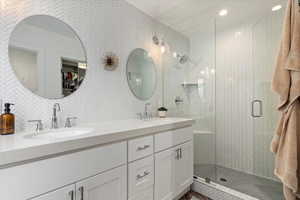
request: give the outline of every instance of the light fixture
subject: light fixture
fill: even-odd
[[[278,4],[280,5],[277,5],[273,7],[272,6],[272,11],[277,11],[281,9],[282,7],[282,5]]]
[[[236,38],[242,35],[242,32],[238,31],[236,33],[235,31],[235,36]]]
[[[164,41],[162,40],[164,39],[159,39],[157,35],[154,35],[152,38],[154,44],[161,47],[160,48],[162,54],[166,52],[166,45]]]
[[[155,34],[152,39],[154,44],[157,45],[161,44],[160,43],[158,36]]]
[[[165,53],[166,51],[165,43],[162,41],[161,46],[161,53]]]
[[[228,14],[228,10],[227,9],[223,9],[219,11],[219,16],[226,16]]]
[[[173,57],[176,58],[177,58],[178,55],[177,52],[173,52]]]

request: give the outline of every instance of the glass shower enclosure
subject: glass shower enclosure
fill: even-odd
[[[172,60],[172,55],[166,56],[163,61],[164,71],[164,97],[165,106],[169,108],[171,116],[182,117],[187,117],[195,119],[194,130],[194,171],[195,177],[207,183],[218,184],[258,199],[269,200],[283,200],[281,185],[273,174],[274,166],[274,157],[269,148],[280,114],[276,111],[277,97],[271,90],[271,83],[276,55],[279,48],[284,13],[284,9],[273,11],[271,9],[274,2],[264,4],[262,8],[255,8],[256,4],[251,5],[252,2],[230,1],[228,17],[215,16],[202,25],[200,30],[194,34],[189,35],[190,44],[187,62],[181,63]],[[238,17],[240,12],[246,12],[247,8],[258,11],[245,15],[243,19]],[[283,5],[286,1],[278,1]]]

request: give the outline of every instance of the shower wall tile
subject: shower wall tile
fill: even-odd
[[[162,68],[161,55],[158,47],[152,44],[152,37],[154,33],[164,37],[167,41],[171,42],[179,49],[185,49],[189,44],[188,39],[182,35],[166,26],[163,25],[122,0],[32,0],[2,0],[0,3],[0,34],[1,38],[0,43],[0,98],[15,103],[16,125],[18,131],[23,130],[27,125],[26,121],[30,119],[42,119],[45,123],[49,123],[53,104],[57,102],[61,104],[63,109],[63,116],[77,116],[81,122],[94,122],[135,118],[137,112],[143,111],[145,102],[136,99],[131,93],[127,84],[126,73],[126,63],[129,53],[135,48],[144,48],[150,52],[154,59],[157,65],[158,77],[158,87],[153,97],[148,101],[152,103],[152,108],[154,111],[161,102],[162,92],[162,79],[161,74]],[[35,14],[41,14],[50,15],[62,20],[71,26],[78,34],[86,48],[88,61],[88,70],[86,78],[79,90],[76,93],[61,100],[47,100],[32,94],[31,92],[24,88],[16,78],[11,68],[8,57],[8,50],[9,38],[11,33],[18,22],[27,17]],[[104,53],[110,51],[114,51],[120,58],[120,64],[116,71],[110,72],[104,70],[101,60]]]

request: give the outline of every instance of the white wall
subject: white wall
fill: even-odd
[[[22,130],[25,126],[27,119],[41,119],[47,124],[49,124],[53,104],[57,102],[61,103],[64,116],[78,116],[81,122],[105,121],[131,118],[135,118],[137,112],[143,111],[145,102],[136,99],[130,90],[127,84],[126,71],[126,64],[127,58],[132,50],[139,47],[148,50],[154,58],[159,72],[161,71],[161,61],[160,52],[157,46],[153,45],[152,38],[154,32],[164,36],[166,40],[170,41],[180,49],[188,47],[188,40],[183,36],[154,20],[128,4],[123,0],[66,0],[62,1],[48,0],[11,0],[9,1],[1,1],[0,12],[0,34],[1,38],[0,49],[0,98],[16,104],[14,111],[16,113],[17,125],[17,130]],[[48,100],[34,95],[20,84],[16,78],[12,70],[8,60],[8,43],[10,35],[17,23],[26,17],[35,14],[44,14],[53,16],[58,18],[70,25],[78,34],[87,50],[88,68],[86,79],[77,92],[72,95],[61,100]],[[120,58],[120,66],[113,72],[105,71],[101,59],[105,52],[113,50]],[[158,87],[153,97],[149,101],[153,104],[153,109],[157,107],[159,102],[161,102],[162,84],[158,81]],[[158,80],[161,80],[161,73],[158,73]]]

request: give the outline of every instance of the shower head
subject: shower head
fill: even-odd
[[[179,62],[180,64],[184,64],[188,62],[189,61],[189,57],[186,55],[181,55],[183,56],[179,56]]]

